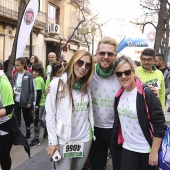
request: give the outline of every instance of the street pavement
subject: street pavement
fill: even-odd
[[[35,148],[32,148],[31,151],[31,157],[30,159],[22,146],[13,146],[11,152],[12,163],[12,167],[11,170],[52,170],[53,168],[53,162],[51,162],[49,157],[47,153],[46,154],[46,149],[48,142],[48,140],[47,139],[43,139],[43,129],[41,129],[40,138],[40,142],[41,144]],[[169,126],[170,124],[170,112],[167,112],[165,115],[166,121]],[[112,170],[112,166],[111,157],[108,161],[107,166],[107,170]],[[25,136],[25,126],[23,121],[22,119],[22,123],[21,130]],[[31,130],[33,136],[33,127]],[[33,138],[28,142],[30,143]]]
[[[35,148],[31,148],[31,157],[30,159],[22,146],[13,146],[11,151],[12,165],[11,170],[52,170],[54,166],[53,162],[51,162],[49,157],[47,153],[46,152],[48,141],[47,139],[43,139],[43,129],[41,129],[40,136],[40,142],[41,144]],[[107,166],[107,170],[112,170],[112,164],[111,157],[108,161]],[[23,121],[22,119],[21,130],[25,136],[25,126]],[[33,136],[33,126],[31,129],[32,134]],[[28,141],[30,144],[31,140],[34,138],[30,138],[32,139]]]

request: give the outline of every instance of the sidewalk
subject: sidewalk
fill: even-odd
[[[14,170],[52,170],[53,168],[53,162],[51,162],[49,157],[48,154],[47,154],[45,149],[43,149],[41,150],[33,156],[32,155],[31,159],[28,159],[24,162],[15,168]]]
[[[46,151],[46,148],[48,144],[48,140],[47,139],[43,139],[43,129],[41,129],[40,137],[40,141],[41,145],[37,146],[36,148],[32,148],[31,151],[31,158],[28,158],[28,156],[26,152],[25,152],[23,147],[21,146],[13,146],[12,150],[11,151],[12,162],[12,166],[11,170],[52,170],[54,166],[53,163],[54,162],[51,162],[49,157]],[[111,157],[108,161],[107,166],[107,170],[112,170],[112,164]],[[31,141],[32,140],[29,140],[29,144]],[[30,130],[33,131],[33,129]],[[25,134],[25,132],[22,133]]]
[[[43,129],[41,129],[40,137],[40,141],[41,145],[35,148],[32,148],[31,151],[31,158],[28,158],[28,156],[23,147],[21,146],[13,146],[12,150],[11,151],[12,162],[12,166],[11,170],[52,170],[53,168],[53,163],[51,162],[49,157],[46,152],[46,148],[48,144],[48,140],[47,139],[43,139]],[[165,118],[168,125],[170,125],[170,112],[168,112],[165,114]],[[110,158],[107,164],[107,170],[111,170],[112,168],[112,162]],[[25,136],[25,130],[24,126],[22,126],[22,130],[21,130]],[[33,127],[31,130],[33,136]],[[34,138],[30,138],[32,139],[28,141],[30,144],[31,140]],[[21,123],[23,124],[23,122]]]

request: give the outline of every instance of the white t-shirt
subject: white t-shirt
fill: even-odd
[[[105,79],[97,75],[97,73],[95,73],[91,82],[92,96],[93,109],[94,119],[94,125],[95,127],[104,128],[111,128],[113,127],[114,117],[114,105],[115,97],[118,91],[121,87],[114,73],[111,77]]]
[[[71,134],[70,141],[76,141],[85,142],[90,141],[91,132],[90,125],[88,117],[88,105],[89,101],[88,94],[81,95],[83,94],[78,90],[74,90],[74,89],[72,90],[74,106],[74,110],[72,114],[71,123],[72,128],[71,130]]]
[[[20,74],[19,72],[18,75],[15,86],[14,87],[15,101],[20,102],[20,96],[22,84],[22,80],[24,73]]]
[[[47,66],[46,74],[49,76],[50,75],[52,70],[52,66],[50,65]]]
[[[118,106],[118,112],[121,125],[122,133],[124,139],[123,148],[136,152],[143,153],[149,153],[150,147],[145,137],[139,124],[137,113],[136,105],[137,89],[138,88],[136,88],[129,92],[126,91],[125,90],[120,98]]]

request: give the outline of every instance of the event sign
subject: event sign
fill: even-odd
[[[20,25],[18,29],[19,29],[18,33],[16,49],[16,57],[14,58],[18,58],[23,56],[23,53],[25,49],[26,45],[27,42],[31,31],[34,24],[36,18],[39,11],[40,1],[38,0],[29,0],[25,8]]]

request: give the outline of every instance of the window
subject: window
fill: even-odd
[[[51,4],[48,4],[48,18],[49,20],[54,22],[58,24],[59,24],[59,17],[60,9],[57,7]]]
[[[40,11],[45,13],[45,10],[46,0],[40,0]]]
[[[13,9],[13,5],[12,0],[4,0],[4,6],[10,9]]]

